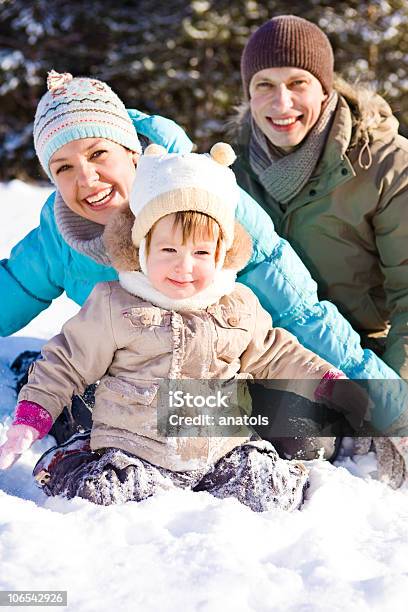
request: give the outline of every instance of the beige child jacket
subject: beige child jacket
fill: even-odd
[[[164,437],[157,434],[157,390],[160,379],[233,379],[240,373],[259,379],[311,379],[316,382],[308,385],[306,395],[311,395],[321,378],[333,366],[305,348],[286,330],[273,328],[271,319],[250,289],[238,283],[232,293],[206,309],[184,312],[164,310],[124,290],[118,282],[97,284],[80,312],[63,326],[62,332],[45,345],[42,351],[44,358],[32,364],[28,383],[20,392],[19,400],[33,401],[44,407],[55,420],[66,405],[70,405],[72,393],[81,393],[87,385],[100,380],[96,391],[91,444],[92,449],[115,447],[132,453],[154,464],[177,471],[200,469],[213,463],[245,440],[239,437]]]

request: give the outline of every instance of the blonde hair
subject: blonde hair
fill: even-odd
[[[221,245],[223,238],[222,231],[217,221],[204,213],[193,211],[179,211],[172,213],[175,217],[173,227],[174,229],[181,225],[182,237],[183,246],[190,237],[194,241],[198,238],[208,237],[213,240],[218,230],[218,235],[215,256],[217,262]],[[145,238],[146,255],[149,255],[152,234],[158,221],[150,228]]]

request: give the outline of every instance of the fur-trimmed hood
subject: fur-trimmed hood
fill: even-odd
[[[124,205],[113,214],[107,224],[104,231],[103,238],[105,246],[113,267],[119,272],[135,271],[140,269],[138,250],[133,244],[131,236],[133,226],[135,218],[128,205]],[[230,269],[238,271],[245,267],[252,254],[252,242],[250,236],[238,222],[235,222],[234,235],[234,240],[231,248],[227,251],[224,264],[224,269]]]
[[[388,103],[378,94],[367,88],[367,86],[351,84],[347,82],[341,77],[336,75],[334,82],[334,89],[345,99],[349,106],[351,111],[353,123],[353,128],[351,146],[367,141],[372,133],[378,130],[385,132],[389,131],[393,134],[397,134],[399,124]],[[249,113],[249,102],[244,100],[236,109],[235,115],[230,119],[228,128],[229,134],[232,139],[236,139],[243,125],[248,121]]]

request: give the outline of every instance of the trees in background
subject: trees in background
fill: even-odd
[[[32,123],[38,99],[45,90],[45,78],[48,70],[67,71],[75,75],[93,76],[107,81],[128,106],[170,117],[183,126],[201,150],[206,150],[214,142],[225,137],[227,121],[241,97],[239,62],[242,49],[250,33],[270,17],[288,12],[288,4],[282,0],[190,0],[167,0],[161,3],[148,0],[90,0],[80,3],[62,0],[0,0],[0,179],[5,180],[14,177],[39,179],[43,177],[36,161],[32,143]],[[407,92],[408,74],[408,5],[406,0],[337,0],[333,2],[310,0],[291,0],[290,12],[314,21],[328,34],[335,50],[336,68],[347,80],[367,82],[388,100],[404,127],[408,125],[408,106],[404,98]]]

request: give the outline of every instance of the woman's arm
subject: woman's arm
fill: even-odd
[[[6,336],[20,329],[51,304],[52,300],[59,296],[64,290],[63,284],[64,274],[61,250],[61,238],[56,230],[53,212],[54,193],[45,203],[41,213],[40,225],[33,230],[12,249],[10,257],[0,262],[0,293],[2,297],[2,307],[0,311],[0,336]]]

